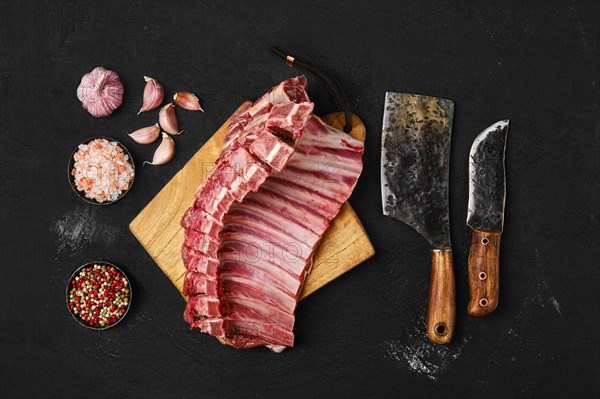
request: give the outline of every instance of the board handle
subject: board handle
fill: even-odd
[[[454,331],[456,310],[455,301],[456,297],[455,292],[455,281],[453,267],[453,254],[451,250],[444,251],[434,250],[432,253],[432,268],[428,312],[427,332],[429,340],[437,344],[447,344],[451,341]]]
[[[468,269],[470,292],[470,300],[467,309],[470,316],[477,317],[482,317],[487,315],[494,311],[498,305],[499,295],[499,257],[501,233],[473,229],[472,241],[468,263]]]

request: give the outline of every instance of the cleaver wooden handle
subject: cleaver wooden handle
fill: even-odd
[[[474,229],[468,264],[468,269],[470,292],[470,300],[468,306],[468,314],[474,317],[480,317],[488,315],[495,310],[498,304],[499,294],[499,257],[501,233]]]
[[[429,340],[437,344],[447,344],[451,341],[454,330],[456,310],[455,301],[455,281],[453,267],[452,250],[444,251],[434,250],[432,253],[432,270],[429,300],[427,330]]]

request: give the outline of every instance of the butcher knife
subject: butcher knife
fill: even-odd
[[[467,218],[467,225],[473,230],[472,241],[468,264],[468,269],[470,292],[470,300],[468,306],[468,312],[471,316],[478,317],[487,315],[496,309],[499,297],[499,257],[500,239],[503,228],[505,197],[505,168],[504,164],[506,140],[509,124],[508,119],[494,123],[477,136],[472,145],[470,153],[469,170],[469,196]]]
[[[386,92],[382,134],[381,175],[382,202],[384,215],[400,220],[411,226],[432,245],[432,267],[428,309],[427,336],[433,343],[446,344],[450,342],[453,334],[455,321],[455,287],[449,221],[449,169],[451,134],[454,108],[454,103],[446,99],[413,94]]]

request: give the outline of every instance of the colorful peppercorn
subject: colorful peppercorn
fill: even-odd
[[[86,325],[95,328],[104,328],[114,324],[122,318],[127,311],[130,299],[130,290],[127,279],[115,266],[95,264],[83,268],[71,282],[69,292],[69,308],[76,318]]]

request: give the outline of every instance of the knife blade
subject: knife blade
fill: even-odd
[[[468,266],[470,293],[470,299],[467,310],[470,315],[476,317],[486,316],[495,310],[498,304],[499,296],[499,262],[500,240],[503,229],[506,185],[505,176],[505,151],[509,120],[502,120],[491,125],[477,136],[471,147],[469,165],[469,198],[466,224],[473,230]]]
[[[382,205],[384,215],[397,219],[411,226],[432,245],[432,269],[428,312],[427,335],[432,342],[440,344],[450,343],[453,334],[455,319],[455,289],[449,221],[449,169],[451,134],[454,109],[454,104],[451,100],[414,94],[386,92],[382,134],[381,175]]]

